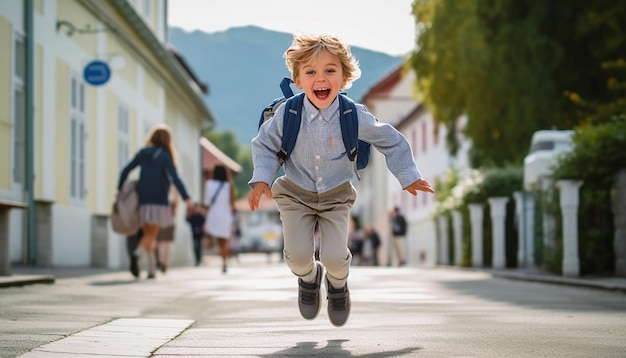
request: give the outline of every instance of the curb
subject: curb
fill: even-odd
[[[13,276],[6,276],[4,277],[0,276],[0,288],[17,287],[34,284],[54,284],[56,279],[52,276],[46,275],[15,275]]]
[[[599,281],[588,279],[580,279],[574,278],[543,275],[537,275],[509,272],[496,272],[490,271],[489,273],[494,277],[528,281],[565,285],[598,289],[621,292],[626,294],[626,285],[624,284],[609,282],[606,281],[611,279],[605,279],[605,281]]]

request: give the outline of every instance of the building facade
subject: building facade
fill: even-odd
[[[27,210],[11,210],[6,221],[11,262],[22,262],[44,266],[74,266],[123,267],[127,264],[126,240],[111,230],[109,218],[120,171],[144,144],[146,135],[154,124],[165,123],[172,128],[179,157],[178,170],[193,199],[199,201],[202,184],[201,151],[198,141],[202,129],[210,127],[215,119],[202,100],[206,90],[181,58],[167,43],[167,0],[23,0],[0,2],[0,109],[0,146],[3,157],[0,163],[0,200],[27,203]],[[192,262],[189,229],[184,219],[184,210],[179,210],[177,217],[174,263]]]
[[[437,179],[443,180],[451,168],[461,172],[469,168],[468,153],[470,143],[462,138],[461,133],[466,120],[463,116],[458,119],[457,134],[460,138],[461,148],[455,156],[450,155],[445,143],[447,132],[445,126],[436,124],[430,113],[416,97],[414,93],[416,77],[413,70],[401,65],[379,81],[366,92],[362,101],[379,120],[393,125],[405,136],[411,145],[413,157],[421,172],[423,177],[433,185]],[[353,211],[356,215],[360,216],[364,226],[372,226],[379,232],[382,241],[379,262],[386,263],[390,256],[390,247],[391,229],[389,221],[389,212],[397,206],[405,216],[408,224],[407,243],[405,254],[408,264],[432,266],[436,264],[438,255],[437,234],[437,227],[434,216],[436,206],[435,195],[420,193],[415,197],[403,190],[397,180],[387,168],[384,157],[373,149],[370,164],[361,174],[362,180],[357,183],[358,198]]]

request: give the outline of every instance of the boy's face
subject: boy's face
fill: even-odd
[[[311,103],[320,110],[328,108],[337,96],[344,83],[343,67],[338,56],[334,55],[327,51],[323,51],[318,59],[305,64],[300,67],[298,75],[296,76],[295,84],[298,89],[302,89]]]

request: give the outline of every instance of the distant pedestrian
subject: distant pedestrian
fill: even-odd
[[[171,221],[172,225],[161,227],[157,236],[157,267],[162,271],[160,272],[165,273],[170,264],[174,238],[175,234],[175,219],[178,201],[178,195],[174,187],[171,185],[170,192],[170,196],[169,198],[172,218]]]
[[[127,251],[129,259],[132,263],[132,257],[139,244],[141,238],[143,235],[141,227],[135,234],[129,235],[127,237]],[[135,271],[131,270],[131,272],[135,278],[139,278],[140,273],[139,270]]]
[[[230,253],[230,243],[233,233],[233,225],[234,219],[233,215],[234,209],[234,188],[229,170],[224,165],[218,165],[214,168],[213,177],[205,182],[205,191],[203,204],[208,211],[205,222],[205,232],[213,238],[217,239],[220,252],[222,259],[222,272],[226,274],[228,260]]]
[[[363,254],[363,250],[365,242],[365,236],[363,231],[361,227],[360,218],[356,216],[353,216],[350,221],[349,231],[348,236],[348,246],[352,255],[352,265],[361,265],[365,262],[365,258]]]
[[[142,237],[137,248],[131,257],[131,264],[130,271],[135,276],[139,276],[139,258],[145,254],[153,256],[156,243],[156,238],[160,228],[172,225],[173,218],[168,200],[170,185],[174,185],[189,208],[193,205],[183,183],[179,177],[176,169],[177,157],[170,128],[162,123],[153,127],[147,137],[145,145],[124,168],[120,174],[118,185],[118,192],[126,180],[130,172],[137,167],[141,168],[137,186],[140,208],[140,217],[142,228]],[[148,270],[153,272],[153,266]]]
[[[204,236],[204,225],[206,217],[206,211],[200,203],[196,203],[192,209],[187,211],[187,216],[186,221],[190,224],[193,240],[193,249],[195,261],[195,265],[198,266],[202,263],[202,255]]]
[[[380,237],[378,233],[372,225],[371,227],[367,228],[365,232],[365,236],[367,237],[367,240],[371,246],[372,251],[370,257],[373,266],[379,266],[379,255],[378,251],[380,247],[381,243]]]
[[[351,305],[348,281],[351,255],[348,245],[348,231],[351,209],[356,199],[356,191],[351,183],[357,166],[349,158],[342,140],[339,111],[339,92],[348,88],[360,75],[360,69],[348,46],[335,36],[327,35],[311,36],[303,34],[294,36],[293,42],[285,53],[286,63],[296,87],[304,92],[300,129],[294,149],[284,163],[285,175],[273,181],[281,162],[276,154],[281,152],[285,105],[281,105],[272,117],[260,127],[258,135],[252,141],[254,171],[249,183],[253,188],[249,196],[250,210],[257,210],[262,195],[274,198],[279,208],[283,227],[285,260],[294,275],[298,277],[298,305],[301,315],[306,319],[316,319],[321,307],[320,286],[324,277],[328,302],[328,317],[334,326],[343,326],[349,317]],[[434,192],[429,183],[423,179],[414,162],[410,145],[404,136],[389,124],[379,122],[364,106],[357,104],[358,132],[360,139],[370,143],[385,156],[388,167],[406,191],[416,196],[418,191]],[[319,223],[321,236],[319,262],[314,259],[314,226]]]
[[[388,265],[392,265],[392,258],[391,250],[392,248],[399,266],[404,266],[406,263],[405,258],[405,254],[407,227],[407,223],[405,218],[400,211],[400,207],[395,207],[390,213],[390,218],[392,234],[392,237],[390,245],[389,260]]]
[[[230,256],[236,258],[237,262],[239,262],[240,241],[243,234],[241,227],[241,216],[238,210],[235,207],[233,210],[233,225],[232,236],[230,244]]]

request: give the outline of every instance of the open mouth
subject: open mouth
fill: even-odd
[[[329,96],[330,92],[330,89],[328,88],[322,88],[314,90],[315,97],[321,100],[325,99]]]

